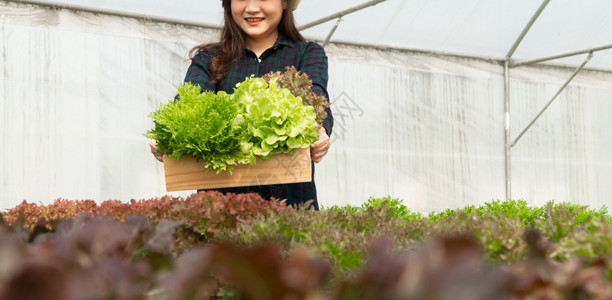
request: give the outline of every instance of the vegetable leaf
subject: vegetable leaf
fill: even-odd
[[[216,94],[208,91],[201,92],[200,87],[186,82],[178,88],[179,100],[164,104],[149,116],[154,120],[154,128],[148,131],[144,136],[157,140],[158,150],[175,159],[191,156],[196,157],[207,170],[211,168],[218,172],[225,170],[232,171],[235,164],[254,164],[257,156],[265,160],[277,153],[291,153],[295,149],[307,147],[317,142],[317,116],[313,107],[303,103],[302,98],[296,96],[289,90],[280,86],[274,76],[267,80],[251,77],[238,84],[231,95],[221,91]]]

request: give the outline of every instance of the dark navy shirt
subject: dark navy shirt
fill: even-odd
[[[327,57],[322,47],[314,42],[298,42],[290,40],[281,34],[274,45],[262,53],[259,59],[253,51],[245,49],[244,55],[231,65],[228,75],[218,84],[213,83],[211,74],[209,70],[209,64],[212,59],[211,53],[204,51],[200,51],[194,57],[185,77],[185,82],[199,85],[201,89],[215,92],[222,91],[232,93],[237,84],[251,76],[260,77],[270,72],[284,71],[286,66],[295,66],[297,70],[306,73],[313,82],[313,91],[319,95],[323,94],[329,99],[327,90],[328,72],[328,66]],[[279,199],[287,199],[288,205],[314,200],[313,207],[318,210],[318,206],[314,176],[314,163],[312,169],[312,182],[301,183],[216,189],[221,192],[246,193],[253,192],[258,193],[265,199],[272,197]],[[327,108],[327,118],[322,121],[328,135],[332,134],[333,118],[330,108]]]

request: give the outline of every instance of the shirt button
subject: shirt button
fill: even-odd
[[[259,60],[257,61],[261,63],[261,59],[257,59]]]

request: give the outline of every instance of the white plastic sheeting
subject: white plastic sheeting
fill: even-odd
[[[150,154],[144,132],[152,126],[148,114],[173,97],[188,65],[187,52],[192,46],[215,38],[215,31],[198,28],[0,2],[0,96],[0,145],[2,160],[0,167],[0,205],[3,210],[23,201],[48,203],[57,198],[125,201],[164,195],[163,168]],[[391,196],[402,198],[411,209],[427,212],[504,198],[504,98],[503,69],[496,61],[404,51],[388,51],[330,44],[326,49],[330,58],[330,77],[329,90],[336,119],[332,149],[315,171],[320,201],[325,206],[350,204],[359,205],[371,196]],[[583,71],[570,85],[512,150],[512,196],[540,204],[550,200],[575,202],[599,207],[605,204],[612,191],[612,132],[609,119],[612,114],[612,74],[608,72]],[[521,67],[512,70],[511,95],[512,128],[514,136],[534,117],[572,72],[569,68]]]
[[[105,200],[110,199],[126,200],[159,195],[163,190],[162,168],[149,154],[147,140],[142,136],[151,125],[148,114],[159,106],[160,102],[172,98],[187,69],[186,55],[190,46],[209,37],[212,32],[204,30],[182,30],[166,24],[146,24],[130,19],[54,10],[21,5],[2,4],[2,56],[0,67],[3,71],[0,89],[3,100],[0,110],[2,117],[1,123],[3,158],[0,176],[2,180],[2,207],[8,207],[23,200],[49,202],[56,198]]]
[[[414,49],[420,49],[483,57],[504,58],[523,29],[544,0],[383,0],[383,2],[343,17],[331,40],[337,41]],[[612,0],[555,0],[548,3],[512,58],[523,60],[570,52],[582,49],[612,44],[612,29]],[[198,1],[192,0],[51,0],[54,2],[180,19],[219,25],[222,21],[222,9],[219,1],[213,0]],[[298,25],[303,25],[365,3],[373,3],[375,0],[303,0],[295,14]],[[337,21],[331,20],[303,31],[306,36],[324,41]],[[588,66],[612,71],[612,50],[597,53]],[[580,64],[582,57],[568,57],[553,62],[560,64]]]

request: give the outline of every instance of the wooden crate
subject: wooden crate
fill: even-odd
[[[248,164],[235,166],[231,175],[228,171],[223,171],[218,174],[212,168],[207,172],[201,164],[197,162],[195,158],[184,158],[178,161],[166,156],[163,157],[166,186],[167,191],[177,191],[216,188],[263,185],[287,183],[308,182],[312,180],[311,160],[309,148],[296,149],[295,154],[276,154],[267,160],[262,160],[258,158],[255,165]]]

